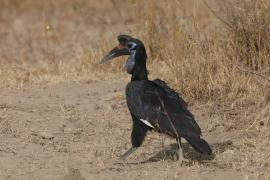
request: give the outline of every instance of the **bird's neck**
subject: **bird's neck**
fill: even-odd
[[[146,68],[142,69],[139,70],[141,71],[134,71],[132,74],[131,81],[146,80],[148,80],[148,73]]]
[[[144,55],[143,55],[139,57],[137,57],[136,63],[132,73],[131,81],[144,80],[148,80],[148,72],[146,66],[146,56],[147,58],[146,54]]]

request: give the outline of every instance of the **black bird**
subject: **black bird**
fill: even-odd
[[[126,88],[126,100],[133,122],[133,127],[131,135],[131,139],[132,147],[124,154],[120,158],[124,160],[141,145],[146,135],[147,131],[152,130],[166,134],[176,139],[179,150],[178,155],[178,160],[184,160],[183,153],[181,150],[181,137],[185,138],[195,150],[203,154],[211,155],[212,151],[209,145],[205,140],[201,138],[201,130],[194,118],[187,108],[186,102],[172,89],[163,81],[159,79],[156,79],[152,81],[148,80],[148,74],[146,64],[147,55],[143,42],[128,35],[119,35],[118,37],[119,45],[113,49],[102,59],[101,64],[116,57],[124,55],[129,55],[125,67],[127,72],[132,75],[131,79]]]

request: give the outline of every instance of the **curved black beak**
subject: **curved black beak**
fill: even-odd
[[[104,56],[100,63],[101,64],[102,64],[116,57],[122,56],[125,55],[130,55],[130,53],[129,49],[128,49],[124,46],[121,44],[119,44],[119,45],[112,49],[109,53]]]

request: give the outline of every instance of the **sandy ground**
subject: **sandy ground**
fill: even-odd
[[[250,169],[248,165],[241,167],[240,164],[245,164],[245,152],[240,152],[243,132],[235,130],[227,130],[222,126],[218,124],[220,117],[216,114],[211,113],[207,105],[192,105],[190,108],[197,118],[198,122],[203,130],[204,138],[209,141],[214,151],[215,155],[209,158],[202,157],[185,143],[185,155],[191,162],[182,164],[172,159],[173,153],[176,146],[174,140],[156,133],[149,133],[142,147],[127,160],[126,164],[119,163],[118,157],[130,147],[131,119],[127,110],[124,97],[125,82],[121,80],[107,80],[95,82],[88,81],[64,83],[52,86],[35,86],[24,89],[0,89],[0,96],[0,179],[131,179],[258,179],[268,179],[269,165],[262,167],[254,166]]]

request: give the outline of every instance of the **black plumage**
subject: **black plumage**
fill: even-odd
[[[126,71],[132,75],[131,79],[126,88],[126,99],[129,110],[132,117],[133,125],[131,136],[132,147],[121,158],[125,159],[141,145],[146,135],[148,130],[154,130],[158,132],[166,134],[174,138],[176,138],[179,149],[179,158],[183,160],[183,155],[181,150],[181,137],[186,139],[192,146],[196,150],[201,153],[210,155],[212,151],[210,147],[206,141],[200,137],[201,135],[201,130],[199,126],[196,122],[193,115],[187,108],[187,104],[179,95],[179,94],[172,89],[163,81],[159,79],[156,79],[152,81],[148,80],[146,64],[146,59],[147,57],[145,48],[142,42],[139,40],[127,35],[121,35],[117,37],[120,44],[106,55],[101,62],[105,62],[115,57],[123,55],[129,55],[126,65]]]

